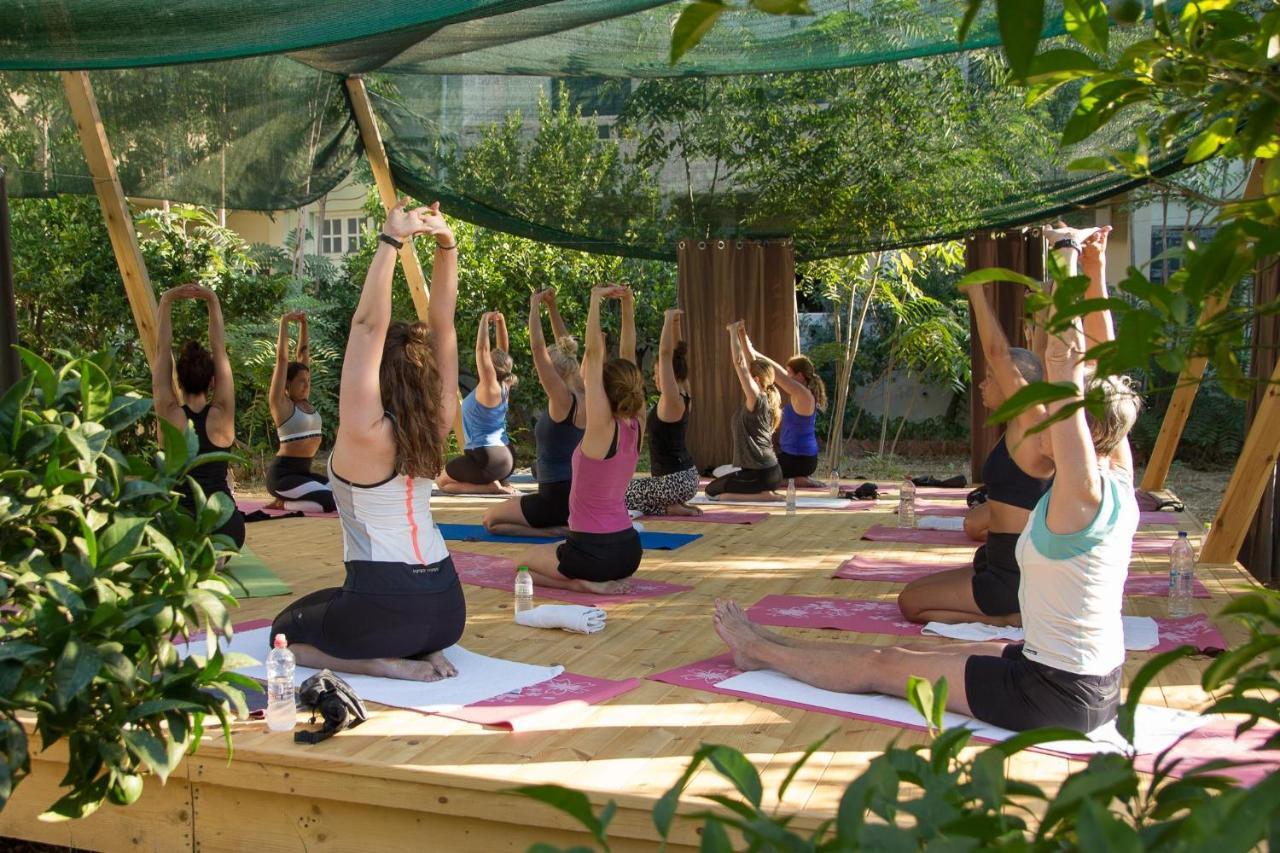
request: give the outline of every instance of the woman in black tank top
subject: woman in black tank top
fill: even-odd
[[[183,431],[190,422],[197,436],[200,454],[230,451],[234,444],[234,385],[229,359],[226,352],[224,323],[218,296],[209,288],[189,283],[167,291],[160,297],[157,354],[152,367],[152,391],[156,415]],[[208,330],[210,350],[193,340],[187,342],[177,360],[177,378],[185,400],[181,403],[173,392],[171,380],[174,370],[171,323],[172,303],[179,299],[198,299],[208,303],[209,321]],[[245,543],[244,517],[234,505],[226,461],[206,463],[194,469],[190,475],[208,497],[220,492],[231,498],[233,510],[229,518],[212,533],[226,535],[238,550]],[[190,512],[196,513],[193,495],[186,491],[181,504]]]
[[[687,347],[682,340],[683,311],[672,309],[665,312],[654,379],[660,392],[659,402],[649,411],[646,430],[649,436],[651,477],[632,480],[626,494],[627,509],[647,515],[689,516],[701,514],[701,509],[687,504],[697,493],[700,482],[697,470],[685,441],[689,415]]]

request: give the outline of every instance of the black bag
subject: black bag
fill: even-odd
[[[879,495],[876,483],[872,482],[867,482],[860,485],[853,491],[847,494],[848,497],[861,500],[873,500],[877,499]]]
[[[339,731],[356,726],[368,719],[368,713],[361,699],[347,683],[328,669],[324,670],[306,679],[299,688],[299,702],[311,712],[311,723],[315,724],[317,715],[323,718],[323,727],[318,731],[295,731],[294,742],[313,744],[327,739]]]
[[[984,485],[969,492],[966,498],[967,505],[971,508],[980,504],[988,502],[988,494],[987,487]]]

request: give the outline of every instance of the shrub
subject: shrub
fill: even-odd
[[[33,723],[42,749],[66,739],[70,769],[61,784],[70,791],[50,807],[48,817],[69,818],[89,815],[106,799],[125,805],[140,796],[147,770],[163,781],[200,739],[206,714],[217,715],[231,749],[226,699],[243,709],[242,688],[257,689],[253,682],[228,670],[246,662],[223,659],[215,637],[231,635],[228,608],[236,603],[217,573],[217,561],[234,549],[227,537],[210,535],[234,509],[227,495],[205,496],[187,475],[192,468],[225,454],[198,456],[195,433],[163,423],[163,450],[146,456],[121,451],[119,437],[135,433],[152,406],[147,398],[111,382],[109,358],[101,354],[73,360],[56,370],[33,353],[22,351],[29,374],[0,398],[0,604],[6,609],[0,625],[0,810],[30,767],[27,723]],[[208,663],[181,657],[174,641],[196,627],[206,630]],[[193,489],[196,517],[179,508],[177,489],[185,483]]]

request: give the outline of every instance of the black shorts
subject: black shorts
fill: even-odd
[[[564,527],[568,524],[571,481],[559,481],[550,483],[538,483],[538,492],[524,495],[520,500],[520,508],[528,527],[539,528]]]
[[[972,581],[972,591],[975,602],[983,613],[990,616],[1005,616],[1021,612],[1018,594],[1020,579],[1020,570],[1016,556],[1016,547],[1019,535],[1014,533],[988,533],[987,542],[976,550],[973,560],[974,575]]]
[[[643,553],[638,532],[632,527],[615,533],[599,534],[570,531],[566,541],[557,548],[558,571],[567,578],[598,582],[624,579],[634,574],[639,566]]]
[[[782,474],[783,480],[789,479],[810,477],[817,470],[818,460],[818,455],[807,456],[795,455],[781,451],[776,454]]]
[[[736,494],[756,494],[772,491],[784,483],[781,468],[777,465],[767,469],[742,469],[715,479],[706,486],[705,493],[713,498],[725,493]]]
[[[328,655],[347,660],[420,657],[452,646],[462,637],[466,616],[465,599],[451,557],[426,567],[368,561],[352,561],[347,564],[347,583],[341,588],[324,589],[303,596],[283,610],[272,623],[271,636],[283,632],[291,644],[300,643],[311,645]]]
[[[1122,666],[1105,676],[1079,675],[1042,664],[1024,657],[1023,644],[1009,644],[1000,656],[976,655],[968,659],[965,670],[965,686],[970,710],[976,719],[1015,731],[1044,727],[1061,726],[1088,733],[1114,719],[1119,706]]]
[[[450,460],[446,466],[446,472],[453,480],[464,483],[482,485],[505,480],[514,472],[515,460],[512,450],[506,445],[496,445],[464,450],[463,455]]]

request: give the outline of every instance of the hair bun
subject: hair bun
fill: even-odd
[[[571,335],[556,339],[555,347],[563,354],[572,357],[576,357],[578,352],[579,346],[577,339]]]

